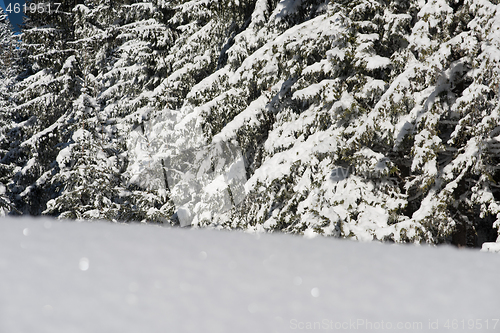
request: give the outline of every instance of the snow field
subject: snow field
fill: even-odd
[[[45,219],[5,218],[0,221],[0,332],[122,332],[287,332],[314,329],[322,331],[396,331],[419,332],[451,331],[456,332],[499,331],[500,323],[493,329],[495,319],[499,319],[500,298],[497,289],[500,272],[500,259],[498,255],[448,247],[407,246],[375,243],[362,243],[326,238],[309,239],[279,234],[248,234],[237,232],[167,228],[150,225],[126,225],[103,222],[81,223]]]

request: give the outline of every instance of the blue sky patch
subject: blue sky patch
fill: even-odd
[[[20,1],[0,0],[0,5],[5,13],[6,13],[12,26],[13,26],[15,32],[21,32],[21,24],[23,23],[24,11],[24,7],[25,1]],[[20,11],[17,14],[16,11]]]

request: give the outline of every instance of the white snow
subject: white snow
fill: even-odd
[[[278,234],[247,234],[236,232],[166,228],[149,225],[125,225],[102,222],[86,223],[53,221],[48,219],[4,218],[0,222],[0,332],[74,333],[81,332],[278,332],[303,331],[310,327],[320,330],[391,331],[428,332],[452,331],[457,332],[499,331],[500,298],[496,289],[500,272],[500,259],[498,255],[448,247],[406,246],[375,243],[361,243],[322,237],[311,239]]]
[[[483,243],[481,251],[488,252],[500,252],[500,242],[487,242]]]
[[[374,55],[367,58],[366,59],[367,63],[366,64],[366,68],[370,70],[373,70],[379,68],[384,68],[388,67],[391,63],[391,61],[389,58],[383,57],[376,55]]]

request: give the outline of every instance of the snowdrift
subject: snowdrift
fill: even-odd
[[[127,225],[104,222],[82,223],[37,219],[19,219],[3,218],[0,225],[0,332],[70,333],[85,332],[281,332],[309,330],[344,331],[390,331],[425,332],[448,331],[459,332],[498,331],[500,301],[497,289],[500,272],[500,256],[449,247],[409,246],[354,242],[329,238],[306,239],[301,237],[279,234],[258,234],[159,227],[151,225]]]

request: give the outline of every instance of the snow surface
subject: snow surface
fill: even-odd
[[[448,247],[410,246],[355,242],[330,238],[309,239],[279,234],[247,234],[236,232],[166,228],[150,225],[126,225],[103,222],[70,222],[45,219],[5,218],[0,221],[0,332],[122,332],[278,332],[301,331],[316,324],[316,330],[361,331],[390,331],[389,324],[396,331],[420,332],[451,331],[456,332],[499,331],[500,295],[497,288],[500,274],[500,259],[498,255]],[[450,327],[456,319],[457,329],[445,329],[447,319]],[[422,328],[409,328],[420,321]],[[406,325],[407,329],[395,329],[397,325]]]

